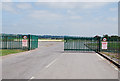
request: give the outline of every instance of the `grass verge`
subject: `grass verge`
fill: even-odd
[[[112,59],[113,59],[118,63],[119,60],[118,53],[114,53],[104,52],[100,52],[101,54],[105,54],[106,55]]]
[[[24,52],[26,50],[14,50],[2,49],[4,50],[0,50],[0,56],[5,56],[6,55],[13,54],[21,52]]]

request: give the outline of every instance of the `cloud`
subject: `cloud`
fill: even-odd
[[[70,19],[74,19],[72,20],[77,19],[82,19],[82,17],[80,16],[70,16]]]
[[[60,28],[62,34],[72,35],[88,36],[98,35],[96,34],[101,35],[108,33],[109,35],[113,34],[117,34],[118,29],[117,24],[113,23],[115,24],[111,23],[105,23],[97,22],[99,23],[91,22],[70,22],[65,24],[63,24],[65,25]],[[109,32],[108,29],[111,29]],[[67,30],[69,31],[66,31]],[[72,34],[71,33],[72,31]]]
[[[3,2],[37,2],[37,0],[0,0]]]
[[[28,15],[28,17],[41,20],[58,20],[62,18],[63,16],[62,15],[53,13],[46,10],[33,10],[31,14]]]
[[[109,14],[109,6],[111,7],[112,6],[106,4],[108,4],[110,3],[36,3],[37,6],[30,4],[26,3],[19,3],[12,5],[6,3],[6,4],[4,7],[6,10],[12,12],[21,11],[22,14],[15,15],[13,14],[10,16],[16,18],[14,19],[8,23],[7,22],[6,20],[12,20],[8,18],[10,17],[5,17],[4,25],[8,25],[8,28],[7,26],[3,26],[7,29],[4,31],[12,32],[16,32],[16,33],[20,31],[24,33],[25,32],[39,33],[42,32],[43,34],[47,34],[47,33],[51,34],[51,33],[55,34],[58,32],[59,35],[63,34],[63,35],[67,34],[74,35],[81,35],[92,36],[96,34],[102,34],[107,33],[112,34],[116,33],[117,29],[117,25],[116,22],[117,20],[114,16],[113,18],[114,13],[116,12],[113,12],[113,14]],[[23,31],[24,27],[25,29],[29,29],[29,31]],[[104,12],[105,9],[102,9],[107,7],[107,11]],[[15,28],[12,28],[14,29],[9,28],[10,26]],[[14,25],[9,25],[9,23],[12,24]],[[90,10],[92,9],[97,9],[95,10]],[[86,12],[90,12],[91,13],[86,13]],[[109,32],[108,29],[111,29]],[[23,9],[23,10],[24,11],[20,10]],[[28,9],[26,10],[24,10],[24,9]],[[7,13],[9,12],[4,12]],[[104,5],[108,5],[106,6]],[[98,9],[99,8],[101,9]],[[93,31],[94,30],[96,31]]]
[[[28,9],[32,8],[32,5],[28,3],[20,3],[16,5],[17,8],[24,9]]]
[[[109,17],[107,18],[106,19],[106,20],[114,22],[118,21],[118,18],[116,17]]]
[[[3,2],[12,2],[12,0],[0,0]]]
[[[2,9],[2,3],[0,3],[0,12]]]
[[[115,11],[119,10],[117,9],[119,8],[110,8],[109,10],[114,12]]]
[[[8,11],[8,12],[16,14],[21,13],[20,9],[24,10],[27,9],[29,9],[27,11],[30,9],[32,9],[32,5],[28,3],[12,3],[14,2],[6,3],[5,2],[2,4],[2,8],[4,11]]]
[[[98,8],[103,7],[108,4],[110,3],[102,2],[97,3],[99,2],[87,2],[89,3],[85,2],[77,2],[79,3],[75,2],[50,2],[48,3],[41,3],[51,8],[56,8],[69,9],[73,9],[77,8],[84,9],[94,9]],[[35,5],[39,6],[42,4],[40,3],[35,3]]]
[[[95,2],[91,3],[82,3],[80,6],[81,8],[86,9],[94,9],[103,7],[109,4],[110,3],[101,2],[97,3],[99,2]]]
[[[54,23],[57,21],[63,22],[67,20],[68,20],[72,21],[70,20],[74,21],[75,20],[80,21],[82,18],[82,16],[78,15],[71,15],[59,13],[52,12],[47,10],[35,10],[31,11],[32,13],[27,16],[30,18],[31,18],[43,21],[44,23],[44,21],[49,23],[50,22],[54,21]]]
[[[73,10],[67,9],[67,13],[73,15],[71,14],[75,14],[75,12],[71,11]]]
[[[12,13],[17,13],[17,12],[13,6],[13,3],[3,3],[2,5],[2,9],[6,11],[8,11]]]
[[[119,2],[119,0],[0,0],[3,2]]]
[[[119,0],[37,0],[37,2],[119,2]]]
[[[75,8],[76,7],[76,3],[68,3],[64,2],[66,3],[62,2],[64,3],[54,2],[51,2],[47,3],[43,3],[42,4],[44,4],[46,6],[53,8],[65,8],[63,9],[70,8]],[[40,6],[41,5],[41,3],[36,3],[38,2],[35,3],[36,6]]]

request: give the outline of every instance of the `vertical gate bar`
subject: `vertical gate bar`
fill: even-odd
[[[23,50],[22,43],[22,35],[20,35],[20,45]]]
[[[19,39],[18,41],[19,43],[19,50],[21,48],[20,45],[20,35],[18,35]]]
[[[91,44],[91,38],[88,38],[89,42],[88,44]],[[90,50],[92,48],[89,48],[89,52]]]
[[[88,47],[86,46],[88,46],[86,42],[87,42],[87,39],[85,39],[85,48],[87,51]]]
[[[79,47],[79,51],[80,49],[80,38],[78,39],[79,45],[78,43]]]
[[[68,41],[68,50],[70,46],[69,45],[69,38]]]
[[[113,42],[113,47],[114,49],[113,50],[114,54],[116,49],[115,48],[116,48],[115,43],[115,39]]]
[[[91,40],[91,45],[92,45],[93,39],[92,37]],[[92,51],[94,51],[94,50],[93,46],[90,47],[92,47]]]
[[[73,49],[73,40],[71,38],[71,49]]]
[[[100,52],[101,46],[101,38],[99,37],[98,41],[99,39],[99,48],[98,52]]]
[[[64,51],[66,49],[65,46],[66,45],[65,42],[66,41],[64,36]]]
[[[66,40],[66,44],[65,42],[66,46],[66,50],[67,48],[67,37]]]
[[[66,39],[66,47],[68,50],[68,39]]]
[[[77,50],[79,50],[79,36],[77,39]]]
[[[66,47],[68,50],[68,39],[66,39],[67,43],[66,41]]]
[[[79,39],[77,39],[77,50],[79,50]]]
[[[91,39],[93,38],[90,38],[90,46],[92,44],[92,40]],[[91,48],[89,49],[90,51],[93,50],[92,46],[88,48]]]
[[[75,43],[76,45],[75,39],[73,40],[74,44],[74,51],[76,47]]]
[[[28,36],[28,50],[30,50],[30,33]]]
[[[67,49],[69,49],[68,42],[68,38],[67,41]]]
[[[6,36],[6,50],[7,48],[7,34]]]
[[[76,52],[77,50],[77,37],[76,39]]]
[[[76,52],[77,50],[77,38],[76,40]]]
[[[68,41],[66,37],[66,49],[68,49]]]
[[[71,38],[69,41],[69,49],[71,49]]]
[[[87,47],[89,43],[86,43],[89,41],[88,38],[85,38],[85,44]],[[89,52],[88,47],[85,48],[87,52],[88,50]]]
[[[64,38],[64,49],[66,49],[66,41],[67,41],[65,37]]]

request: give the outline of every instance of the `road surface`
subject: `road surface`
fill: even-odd
[[[73,53],[68,52],[64,52],[63,47],[63,42],[39,42],[39,48],[36,49],[28,52],[26,52],[5,56],[4,55],[2,60],[3,76],[2,74],[3,79],[117,79],[118,77],[118,72],[117,68],[110,63],[106,60],[97,54],[93,52],[89,53],[78,53],[71,52]]]

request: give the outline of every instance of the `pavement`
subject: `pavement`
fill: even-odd
[[[64,45],[63,42],[39,42],[39,48],[26,52],[24,52],[16,54],[9,55],[2,58],[2,78],[5,79],[118,79],[118,71],[117,67],[116,67],[108,61],[97,54],[93,52],[83,52],[85,53],[80,52],[74,53],[76,52],[64,52],[63,47],[64,49]]]

